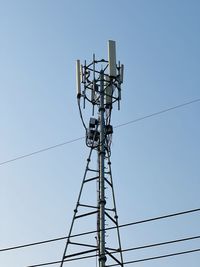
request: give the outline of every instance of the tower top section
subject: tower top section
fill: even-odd
[[[104,108],[111,109],[114,103],[117,102],[118,104],[118,108],[120,108],[121,92],[121,85],[123,82],[124,65],[120,63],[119,60],[117,64],[116,53],[116,42],[112,40],[108,40],[108,59],[99,59],[101,60],[96,59],[95,54],[93,54],[93,60],[88,64],[85,59],[83,64],[80,63],[80,59],[76,61],[76,86],[77,96],[78,100],[83,99],[83,106],[85,109],[86,102],[90,102],[93,106],[93,112],[95,107],[100,105],[100,84],[103,76],[104,91],[104,95],[105,99],[104,104]]]

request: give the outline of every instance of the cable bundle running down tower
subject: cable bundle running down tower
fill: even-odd
[[[90,149],[86,167],[72,221],[65,247],[60,267],[64,267],[65,261],[71,259],[72,261],[78,257],[90,259],[92,265],[94,262],[94,254],[98,259],[98,267],[104,267],[113,264],[117,264],[123,267],[123,260],[118,221],[111,168],[111,145],[113,130],[111,123],[112,106],[116,103],[118,104],[118,109],[120,109],[121,91],[121,85],[123,81],[123,71],[124,67],[119,61],[116,65],[116,54],[115,41],[108,41],[108,60],[97,60],[93,54],[93,61],[87,65],[86,60],[82,66],[78,59],[76,64],[77,84],[77,95],[78,105],[82,122],[86,132],[86,144]],[[89,124],[87,128],[83,115],[81,105],[81,99],[83,102],[83,109],[86,109],[86,103],[90,104],[92,108],[92,116],[89,120]],[[85,231],[91,230],[92,222],[96,227],[97,232],[87,236],[83,235],[75,236],[80,230]],[[112,230],[105,229],[112,226]],[[71,267],[73,262],[69,262]]]

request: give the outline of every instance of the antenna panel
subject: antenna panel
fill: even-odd
[[[115,41],[109,40],[108,43],[108,55],[109,71],[109,75],[112,77],[116,77],[116,48]]]
[[[77,92],[77,96],[80,96],[81,94],[81,85],[80,74],[81,76],[80,69],[80,60],[77,60],[76,63],[76,84]]]

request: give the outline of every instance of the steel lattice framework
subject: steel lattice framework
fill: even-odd
[[[123,67],[120,63],[116,64],[116,53],[114,41],[108,41],[108,60],[96,60],[94,55],[91,63],[87,64],[86,60],[82,66],[77,59],[77,95],[78,105],[82,122],[86,132],[86,144],[90,150],[81,186],[72,221],[64,251],[60,267],[64,266],[65,260],[71,259],[72,260],[83,255],[87,258],[96,254],[98,262],[99,267],[104,267],[111,264],[118,264],[123,267],[123,260],[118,221],[113,182],[111,167],[111,145],[113,130],[111,123],[111,114],[114,103],[118,102],[118,109],[120,108],[121,92],[121,85],[123,81]],[[93,222],[96,226],[97,232],[86,237],[84,236],[75,237],[76,233],[81,233],[77,228],[88,229]],[[81,100],[83,100],[83,109],[86,109],[86,103],[89,103],[92,108],[92,116],[89,120],[89,124],[87,128],[84,118],[81,105]],[[114,226],[112,230],[106,231],[105,229],[110,226]]]

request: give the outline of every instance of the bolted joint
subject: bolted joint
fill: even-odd
[[[100,111],[104,111],[105,113],[105,108],[104,107],[100,107],[99,109],[99,113]]]
[[[79,101],[82,95],[80,92],[78,93],[77,94],[77,98]]]
[[[102,205],[106,205],[106,200],[105,199],[103,200],[100,199],[99,201],[99,205],[104,204]]]
[[[105,261],[107,261],[107,257],[104,255],[100,255],[99,257],[99,261],[107,262]]]
[[[104,155],[104,157],[106,153],[105,152],[105,151],[99,151],[99,155]]]

